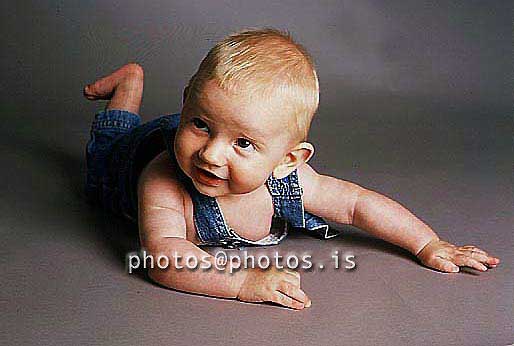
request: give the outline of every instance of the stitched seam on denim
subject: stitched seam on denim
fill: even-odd
[[[334,235],[328,237],[328,233],[330,229],[330,227],[323,218],[320,217],[316,215],[306,212],[305,215],[306,226],[303,228],[305,228],[310,231],[314,231],[324,239],[328,239],[338,235],[341,233],[339,231],[335,230]],[[321,231],[321,229],[324,229],[324,232]]]
[[[198,196],[194,195],[193,198],[195,201],[195,209],[194,211],[196,215],[196,219],[199,221],[197,225],[198,230],[202,235],[204,239],[208,241],[212,241],[212,234],[213,233],[209,232],[210,228],[210,224],[201,205],[201,201]]]
[[[300,198],[301,212],[302,224],[302,228],[305,228],[306,224],[305,216],[305,212],[303,196],[303,188],[300,184],[300,181],[298,176],[298,172],[299,171],[295,170],[295,178],[297,185],[301,192],[300,193]]]
[[[198,214],[194,211],[193,210],[194,224],[196,229],[196,233],[202,242],[207,242],[208,240],[208,234],[204,234],[203,229],[201,226],[202,222],[199,219],[199,218]]]
[[[193,194],[193,198],[198,207],[195,212],[195,220],[200,219],[200,213],[202,219],[205,219],[205,222],[200,222],[197,226],[197,230],[202,233],[206,241],[220,240],[222,238],[227,236],[228,234],[221,210],[217,206],[217,202],[210,197],[201,194],[193,188],[189,193]],[[214,215],[209,215],[209,210],[214,210]],[[207,227],[206,231],[203,227]],[[205,206],[205,209],[201,206]]]
[[[124,129],[128,130],[132,127],[132,123],[130,122],[119,120],[101,120],[103,121],[95,122],[93,125],[93,129],[97,130],[100,129]]]
[[[215,229],[218,234],[219,238],[223,239],[221,238],[229,237],[230,235],[226,221],[222,211],[218,203],[217,199],[209,196],[206,196],[209,201],[210,204],[215,213],[216,221]]]
[[[211,203],[216,215],[217,221],[216,229],[218,233],[221,237],[221,239],[226,238],[231,236],[233,232],[231,232],[222,211],[216,198],[214,197],[209,197],[210,203]]]
[[[124,110],[117,110],[112,110],[102,111],[96,114],[95,117],[92,128],[94,129],[115,128],[129,129],[139,124],[141,120],[140,116],[134,113]]]
[[[268,191],[272,199],[273,206],[274,210],[274,215],[277,215],[278,217],[282,217],[281,204],[280,200],[276,198],[278,197],[276,196],[280,196],[280,194],[276,192],[276,191],[273,185],[273,179],[274,179],[271,174],[266,181],[266,185],[268,189]]]
[[[303,188],[300,186],[297,169],[295,169],[288,177],[288,182],[290,183],[292,192],[296,195],[294,199],[289,196],[288,195],[288,199],[291,200],[295,199],[299,197],[300,201],[299,202],[301,210],[301,216],[300,214],[301,222],[301,227],[304,228],[305,226],[305,217],[304,213],[303,196]]]
[[[96,112],[95,119],[102,118],[111,118],[124,117],[122,118],[128,117],[134,119],[140,118],[141,117],[137,114],[126,110],[116,109],[110,109],[102,111],[101,111],[97,113]]]
[[[274,190],[279,192],[279,194],[273,197],[280,208],[280,215],[287,219],[296,227],[305,225],[305,222],[303,212],[303,202],[302,198],[303,190],[298,183],[297,170],[295,170],[287,176],[279,180],[272,177],[270,183],[274,188]],[[294,206],[300,203],[300,209],[301,215],[298,216]],[[301,219],[300,223],[298,223],[298,217]]]
[[[194,202],[194,214],[195,224],[197,231],[198,236],[203,240],[201,241],[212,241],[210,234],[208,231],[209,229],[209,225],[208,220],[205,220],[205,214],[198,210],[201,210],[201,206],[199,206],[199,203],[196,197],[197,196],[192,196],[192,198]]]

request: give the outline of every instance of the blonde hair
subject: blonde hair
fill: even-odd
[[[243,91],[246,97],[263,97],[267,99],[278,98],[282,102],[281,106],[295,117],[293,122],[295,137],[301,141],[306,141],[312,118],[318,108],[319,100],[319,84],[313,60],[304,47],[294,41],[289,32],[283,32],[273,28],[260,28],[258,29],[249,29],[231,34],[214,46],[202,61],[197,71],[190,80],[186,102],[198,95],[206,81],[213,80],[224,90],[236,93]]]

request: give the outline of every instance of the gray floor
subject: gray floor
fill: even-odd
[[[3,243],[0,300],[2,305],[1,344],[10,345],[170,344],[177,345],[275,344],[368,345],[505,345],[514,343],[513,280],[512,76],[512,5],[501,1],[431,5],[424,2],[396,1],[384,6],[380,1],[336,2],[320,5],[306,2],[299,8],[287,2],[206,4],[127,1],[122,8],[119,4],[72,2],[35,2],[2,4],[2,60],[0,150],[2,185],[0,203]],[[128,61],[140,61],[146,72],[143,119],[179,110],[181,89],[215,39],[243,26],[271,25],[290,29],[316,58],[321,84],[321,106],[310,136],[318,151],[311,163],[321,172],[361,184],[396,199],[428,223],[444,238],[461,245],[472,243],[501,258],[501,266],[484,274],[469,270],[451,276],[422,267],[405,251],[351,228],[334,225],[343,231],[343,236],[324,242],[297,231],[279,246],[251,252],[279,251],[280,255],[310,253],[314,263],[326,263],[327,269],[302,272],[302,282],[314,305],[301,313],[271,305],[242,303],[168,290],[150,283],[141,270],[129,276],[125,267],[125,255],[139,247],[134,228],[86,204],[83,198],[84,152],[90,120],[102,105],[89,103],[81,98],[81,87]],[[332,269],[332,253],[355,254],[355,270]]]

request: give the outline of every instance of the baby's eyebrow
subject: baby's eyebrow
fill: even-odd
[[[207,115],[206,117],[210,120],[210,115],[208,111],[201,105],[202,104],[198,102],[195,106],[200,110],[202,114]]]
[[[267,140],[268,139],[266,134],[256,129],[246,127],[241,124],[239,124],[239,128],[241,135],[253,141],[258,144],[260,144],[264,146],[264,144]],[[197,103],[196,106],[201,112],[202,116],[203,117],[210,122],[214,122],[212,115],[199,103]],[[254,135],[255,136],[251,136],[247,133],[253,133]]]
[[[265,140],[261,138],[257,137],[253,137],[246,134],[247,133],[242,132],[242,135],[247,138],[254,142],[255,143],[260,145],[265,146]]]
[[[245,126],[240,126],[240,129],[243,136],[248,138],[257,143],[264,144],[269,138],[269,133],[267,137],[266,134],[257,129],[249,128],[243,127]],[[249,135],[249,133],[251,133],[254,135]]]

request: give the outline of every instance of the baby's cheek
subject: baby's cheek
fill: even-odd
[[[250,165],[243,167],[241,167],[235,171],[233,171],[231,178],[234,187],[246,191],[238,193],[244,193],[252,191],[258,188],[264,184],[269,175],[268,170],[261,164],[257,164],[255,165]]]
[[[182,170],[187,171],[190,167],[190,160],[192,153],[192,149],[187,140],[186,136],[177,137],[174,143],[174,153],[177,161],[179,165]]]

